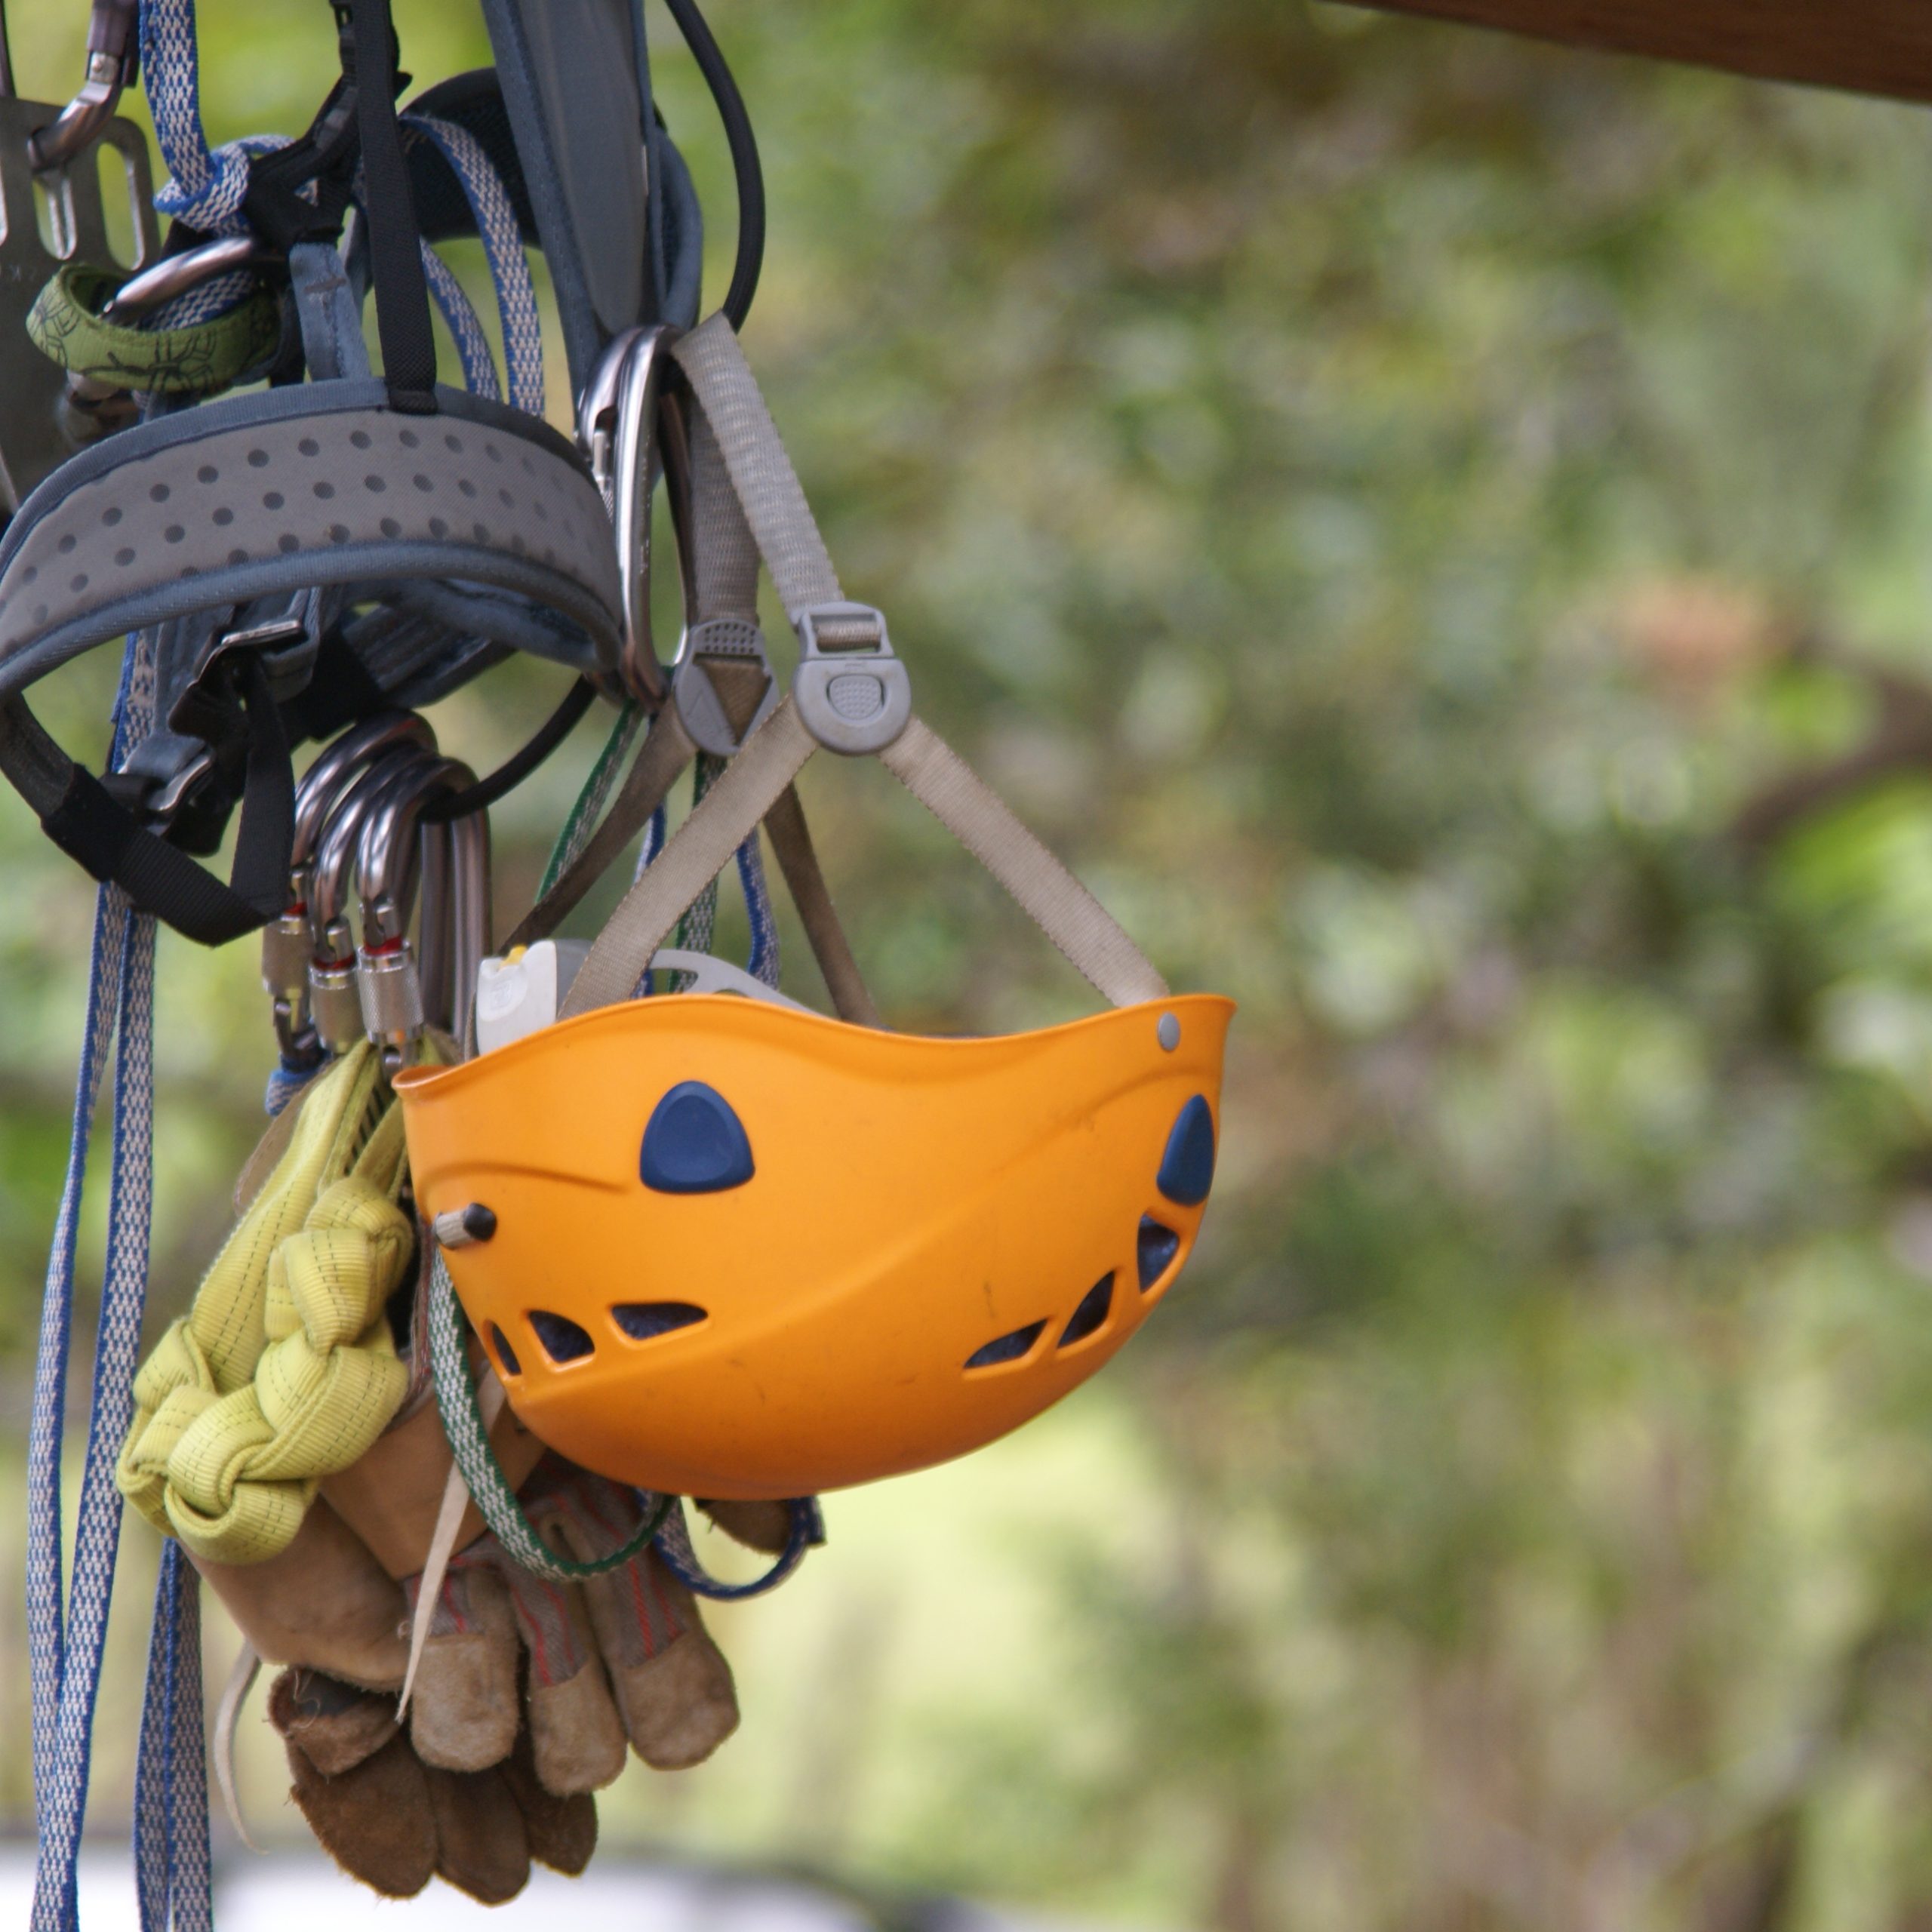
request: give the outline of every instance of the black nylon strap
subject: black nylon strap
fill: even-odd
[[[525,744],[490,774],[472,786],[435,800],[423,809],[419,822],[423,824],[446,823],[493,806],[548,758],[589,709],[596,694],[588,679],[580,678],[570,689],[554,712]]]
[[[250,732],[243,804],[230,882],[225,886],[205,868],[146,828],[91,774],[60,754],[20,698],[11,699],[0,710],[0,766],[34,806],[46,834],[96,879],[122,886],[134,905],[195,942],[215,946],[259,928],[284,909],[293,829],[294,780],[287,745],[266,672],[252,654],[242,660],[238,675]]]
[[[360,132],[352,84],[346,75],[335,83],[306,134],[285,147],[251,158],[243,209],[251,226],[281,254],[304,240],[334,240],[339,236],[350,191]],[[298,191],[312,180],[317,185],[315,200],[307,199]]]
[[[396,49],[388,0],[351,0],[351,48],[355,69],[357,117],[365,169],[365,203],[370,237],[370,257],[386,383],[392,408],[407,414],[435,414],[435,355],[427,282],[420,256],[420,237],[395,106],[397,88]]]
[[[388,701],[387,694],[338,629],[331,626],[322,636],[309,681],[297,695],[281,706],[284,720],[294,740],[328,740],[347,725],[383,709]]]

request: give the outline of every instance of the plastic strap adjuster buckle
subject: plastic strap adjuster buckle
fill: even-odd
[[[911,716],[910,684],[904,666],[893,652],[884,617],[875,607],[848,601],[832,601],[802,608],[789,614],[801,645],[801,657],[791,689],[797,713],[814,737],[828,749],[848,755],[875,753],[891,745],[902,733]]]
[[[703,621],[687,632],[670,673],[672,696],[684,728],[700,750],[722,757],[733,755],[776,706],[780,695],[758,625],[734,617]],[[753,713],[742,731],[735,729],[712,678],[709,666],[721,660],[732,660],[754,664],[764,678],[764,687]]]

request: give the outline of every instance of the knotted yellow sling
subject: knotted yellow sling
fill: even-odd
[[[118,1485],[148,1519],[198,1556],[229,1564],[264,1561],[285,1548],[300,1527],[322,1476],[349,1468],[367,1451],[400,1406],[408,1381],[382,1311],[412,1258],[414,1229],[395,1202],[407,1169],[401,1115],[389,1094],[377,1048],[364,1042],[318,1078],[297,1103],[302,1110],[288,1147],[201,1283],[189,1313],[173,1323],[135,1379],[136,1416],[116,1469]]]

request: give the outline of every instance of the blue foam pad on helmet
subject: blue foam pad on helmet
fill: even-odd
[[[674,1195],[721,1192],[743,1185],[753,1177],[754,1164],[749,1140],[734,1111],[715,1090],[700,1081],[685,1081],[674,1087],[661,1098],[646,1126],[640,1156],[640,1178],[652,1190]]]
[[[1214,1127],[1205,1097],[1197,1094],[1185,1102],[1171,1131],[1155,1182],[1161,1193],[1180,1205],[1195,1206],[1206,1200],[1213,1182],[1216,1154]]]

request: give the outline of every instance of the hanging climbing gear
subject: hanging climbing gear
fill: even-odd
[[[696,601],[706,605],[728,554],[731,597],[749,614],[754,540],[798,633],[801,654],[790,694],[743,745],[627,896],[562,989],[548,964],[559,1019],[462,1066],[410,1068],[398,1075],[418,1201],[439,1231],[452,1219],[466,1238],[444,1242],[443,1266],[516,1412],[537,1435],[582,1465],[657,1493],[777,1499],[871,1479],[962,1454],[1041,1411],[1112,1357],[1171,1284],[1192,1246],[1214,1174],[1223,1051],[1231,1003],[1208,995],[1175,998],[1121,929],[912,710],[909,682],[878,611],[845,598],[732,331],[717,317],[669,346],[703,415],[692,424],[693,489],[716,553],[697,546]],[[931,1039],[857,1026],[728,994],[634,998],[672,928],[820,747],[881,760],[960,838],[1118,1011],[1032,1034],[984,1039]],[[438,1398],[461,1410],[463,1377],[454,1363]],[[450,1425],[460,1462],[472,1426],[460,1413]]]
[[[141,1923],[198,1932],[211,1924],[199,1678],[199,1582],[214,1589],[245,1639],[220,1704],[217,1782],[238,1824],[232,1733],[263,1662],[299,1806],[344,1868],[394,1897],[442,1877],[484,1900],[512,1897],[536,1862],[581,1871],[595,1844],[594,1791],[626,1761],[694,1764],[737,1726],[736,1691],[698,1607],[771,1589],[824,1537],[816,1491],[961,1454],[1038,1413],[1111,1356],[1167,1289],[1193,1243],[1214,1168],[1226,1001],[1173,995],[1121,930],[921,722],[880,613],[845,598],[737,344],[762,257],[763,188],[744,105],[692,0],[669,3],[721,113],[738,191],[737,254],[720,312],[698,325],[701,219],[689,176],[654,105],[638,0],[481,0],[497,64],[404,101],[388,0],[333,0],[340,68],[306,131],[210,148],[201,129],[192,0],[96,0],[86,87],[66,112],[14,101],[0,57],[0,253],[30,291],[0,346],[27,374],[0,409],[0,460],[14,514],[0,541],[0,765],[60,845],[102,882],[75,1126],[44,1313],[31,1444],[29,1576],[40,1854],[34,1932],[68,1932],[122,1491],[164,1535],[134,1797]],[[884,1032],[826,887],[792,780],[817,747],[880,758],[964,841],[1119,1011],[1004,1040],[928,1040]],[[257,930],[275,1044],[267,1131],[237,1187],[237,1228],[137,1373],[146,1261],[156,922],[211,944]],[[110,1047],[117,1056],[109,1260],[70,1594],[63,1589],[60,1470],[77,1224],[94,1106]],[[556,749],[600,696],[617,713],[528,912],[494,952],[488,808]],[[483,777],[439,744],[422,710],[518,651],[567,669],[570,688],[522,749]],[[60,750],[29,707],[41,678],[126,635],[111,755],[97,775]],[[762,842],[769,837],[838,1019],[784,994]],[[91,171],[100,139],[128,154],[136,259],[110,261]],[[652,630],[652,504],[664,486],[685,619],[668,657]],[[531,248],[554,290],[576,441],[550,429]],[[139,138],[113,109],[140,68],[169,177],[152,205],[174,225],[156,246]],[[769,1564],[742,1583],[709,1574],[686,1527],[685,1495]],[[641,842],[634,882],[594,943],[558,935],[596,879]],[[436,245],[478,240],[496,295],[500,353]],[[787,696],[758,623],[761,555],[799,641]],[[743,967],[713,955],[719,877],[731,869],[743,890],[752,943]],[[35,169],[56,213],[52,251],[14,247]],[[438,380],[432,304],[456,346],[463,388]],[[667,838],[667,801],[688,768],[692,809]],[[228,880],[205,869],[236,820]]]

